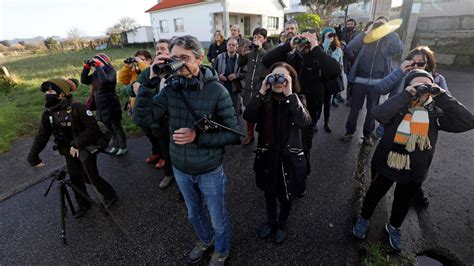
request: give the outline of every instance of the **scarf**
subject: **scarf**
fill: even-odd
[[[410,165],[410,158],[409,153],[413,152],[417,146],[422,151],[432,148],[430,142],[428,135],[429,127],[429,116],[427,108],[433,101],[431,95],[422,106],[418,106],[415,104],[410,108],[398,127],[394,139],[394,144],[392,149],[388,155],[387,161],[387,165],[391,168],[399,170],[411,170]]]

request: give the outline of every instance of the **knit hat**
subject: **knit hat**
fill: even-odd
[[[55,90],[58,94],[63,93],[68,96],[71,92],[76,90],[78,85],[79,85],[79,81],[78,80],[73,78],[69,79],[58,78],[54,78],[46,81],[42,83],[41,87],[41,91],[44,92],[51,88],[51,89]]]
[[[110,65],[111,60],[110,59],[105,53],[99,53],[94,56],[94,58],[95,58],[99,60],[105,65]]]
[[[410,71],[405,78],[404,87],[405,88],[409,85],[411,81],[417,77],[424,77],[429,78],[433,83],[434,81],[434,79],[432,75],[428,72],[424,70],[420,69],[415,69],[411,71]]]
[[[321,33],[320,37],[321,35],[321,38],[319,39],[323,40],[325,36],[328,32],[336,33],[336,30],[334,28],[330,27],[326,27]]]

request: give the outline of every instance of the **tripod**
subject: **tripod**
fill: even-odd
[[[67,171],[63,169],[58,169],[51,173],[49,177],[51,181],[45,193],[44,192],[44,197],[47,196],[54,182],[57,181],[57,187],[59,191],[60,208],[61,226],[61,231],[60,231],[63,244],[67,246],[66,233],[66,223],[67,209],[66,200],[70,210],[73,216],[76,214],[70,195],[68,191],[67,186],[73,188],[71,184],[70,180],[66,180],[65,178]]]

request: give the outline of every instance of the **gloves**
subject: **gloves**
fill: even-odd
[[[105,66],[104,65],[100,60],[96,59],[94,59],[95,65],[96,68],[101,67]]]

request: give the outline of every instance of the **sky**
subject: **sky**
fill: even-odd
[[[88,36],[98,36],[105,35],[106,29],[114,24],[121,18],[127,16],[133,18],[141,25],[150,25],[150,15],[144,11],[155,5],[158,0],[0,0],[0,40],[18,38],[30,38],[38,36],[48,37],[49,36],[56,36],[67,37],[67,33],[69,29],[76,27],[82,31]]]
[[[30,38],[38,36],[48,37],[49,36],[56,36],[67,37],[68,30],[75,27],[84,32],[86,36],[104,36],[106,29],[114,24],[121,18],[127,16],[133,18],[141,25],[150,25],[150,14],[143,12],[159,2],[156,0],[0,0],[0,40],[18,38]],[[403,0],[392,0],[392,6],[400,6]]]

